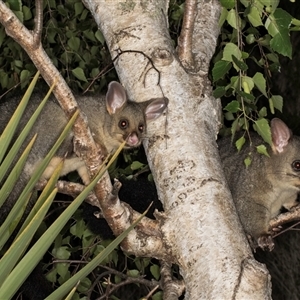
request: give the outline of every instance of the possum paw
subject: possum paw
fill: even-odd
[[[262,235],[257,239],[257,243],[260,248],[265,251],[272,251],[274,248],[274,243],[273,239],[271,235]]]

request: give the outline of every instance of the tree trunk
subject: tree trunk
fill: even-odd
[[[219,2],[215,0],[207,1],[198,1],[192,33],[192,52],[187,61],[179,60],[168,32],[168,0],[139,1],[83,0],[85,4],[92,13],[104,35],[113,59],[120,53],[114,64],[121,80],[129,94],[129,98],[138,101],[144,101],[151,98],[164,96],[169,98],[169,106],[165,118],[161,118],[148,125],[148,137],[144,144],[160,198],[164,206],[165,213],[159,217],[165,250],[169,252],[169,262],[178,264],[186,286],[186,299],[270,299],[270,278],[265,267],[254,260],[252,253],[238,220],[231,196],[225,181],[215,140],[220,126],[220,102],[212,96],[211,84],[208,78],[209,63],[214,51],[218,34],[218,19],[220,12]],[[154,69],[148,57],[153,61]]]

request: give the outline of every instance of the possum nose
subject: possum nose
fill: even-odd
[[[140,141],[138,136],[137,136],[136,132],[134,132],[130,134],[127,139],[127,144],[130,146],[135,146],[139,145]]]

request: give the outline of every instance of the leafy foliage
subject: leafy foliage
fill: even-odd
[[[60,72],[72,90],[78,93],[87,90],[91,92],[98,92],[112,80],[117,78],[115,72],[109,72],[113,68],[108,50],[107,50],[103,36],[99,30],[90,13],[84,6],[81,0],[70,0],[62,2],[52,0],[50,1],[44,1],[44,26],[42,36],[42,43],[45,50],[55,66]],[[21,47],[10,38],[6,36],[4,27],[0,26],[0,50],[2,54],[0,58],[0,83],[2,91],[5,91],[20,85],[21,89],[26,87],[37,70],[27,55]],[[33,29],[35,13],[34,6],[34,1],[29,0],[19,1],[9,0],[6,2],[28,29]]]
[[[283,99],[280,95],[273,95],[271,88],[271,74],[280,70],[279,56],[285,56],[291,59],[292,55],[292,46],[290,40],[290,31],[299,29],[299,22],[279,6],[279,0],[255,0],[251,1],[245,0],[235,1],[221,0],[222,10],[219,25],[223,28],[220,37],[220,46],[215,56],[212,72],[212,77],[215,88],[214,93],[215,97],[222,97],[226,103],[224,116],[227,125],[231,123],[230,130],[233,137],[240,128],[246,131],[252,126],[254,130],[258,132],[268,144],[271,144],[271,133],[267,119],[268,115],[274,115],[277,111],[282,113]],[[243,144],[242,140],[237,143],[238,151]],[[265,152],[260,149],[260,153]]]

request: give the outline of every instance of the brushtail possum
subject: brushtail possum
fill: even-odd
[[[133,148],[139,146],[146,133],[146,121],[150,121],[155,119],[161,115],[167,106],[168,102],[168,98],[154,98],[142,103],[137,103],[127,99],[125,89],[117,82],[110,82],[106,96],[98,98],[94,97],[76,97],[80,109],[84,112],[88,119],[88,123],[94,138],[95,142],[101,145],[107,153],[111,153],[117,149],[123,141],[127,141],[125,148]],[[37,138],[29,156],[20,178],[11,194],[0,212],[1,219],[0,224],[1,224],[10,210],[18,196],[25,186],[32,173],[37,165],[45,156],[49,151],[67,123],[67,119],[64,113],[58,104],[53,99],[48,101],[27,139],[27,143],[36,132]],[[68,156],[65,160],[61,175],[77,170],[84,183],[89,183],[89,177],[87,168],[82,160],[74,155],[72,151],[73,147],[72,142],[73,134],[71,133],[65,140],[46,169],[43,175],[43,179],[48,179],[51,175],[55,167],[67,152]],[[18,103],[18,99],[10,99],[12,100],[0,105],[0,132],[2,132],[15,109]],[[40,102],[42,98],[35,94],[30,101],[26,109],[17,133],[18,134],[24,126]],[[4,208],[5,213],[1,212]]]
[[[251,142],[243,146],[242,150],[238,153],[235,147],[229,146],[231,143],[230,138],[223,138],[218,142],[221,159],[227,180],[242,224],[246,233],[252,237],[261,248],[265,248],[271,251],[274,246],[272,239],[270,235],[269,223],[272,218],[279,214],[282,207],[289,209],[297,204],[297,195],[300,190],[300,137],[292,135],[291,131],[283,121],[275,117],[271,122],[272,147],[268,146],[258,135],[251,135]],[[268,150],[269,156],[258,154],[255,147],[264,143]],[[252,162],[249,167],[245,168],[244,159],[251,153]]]

